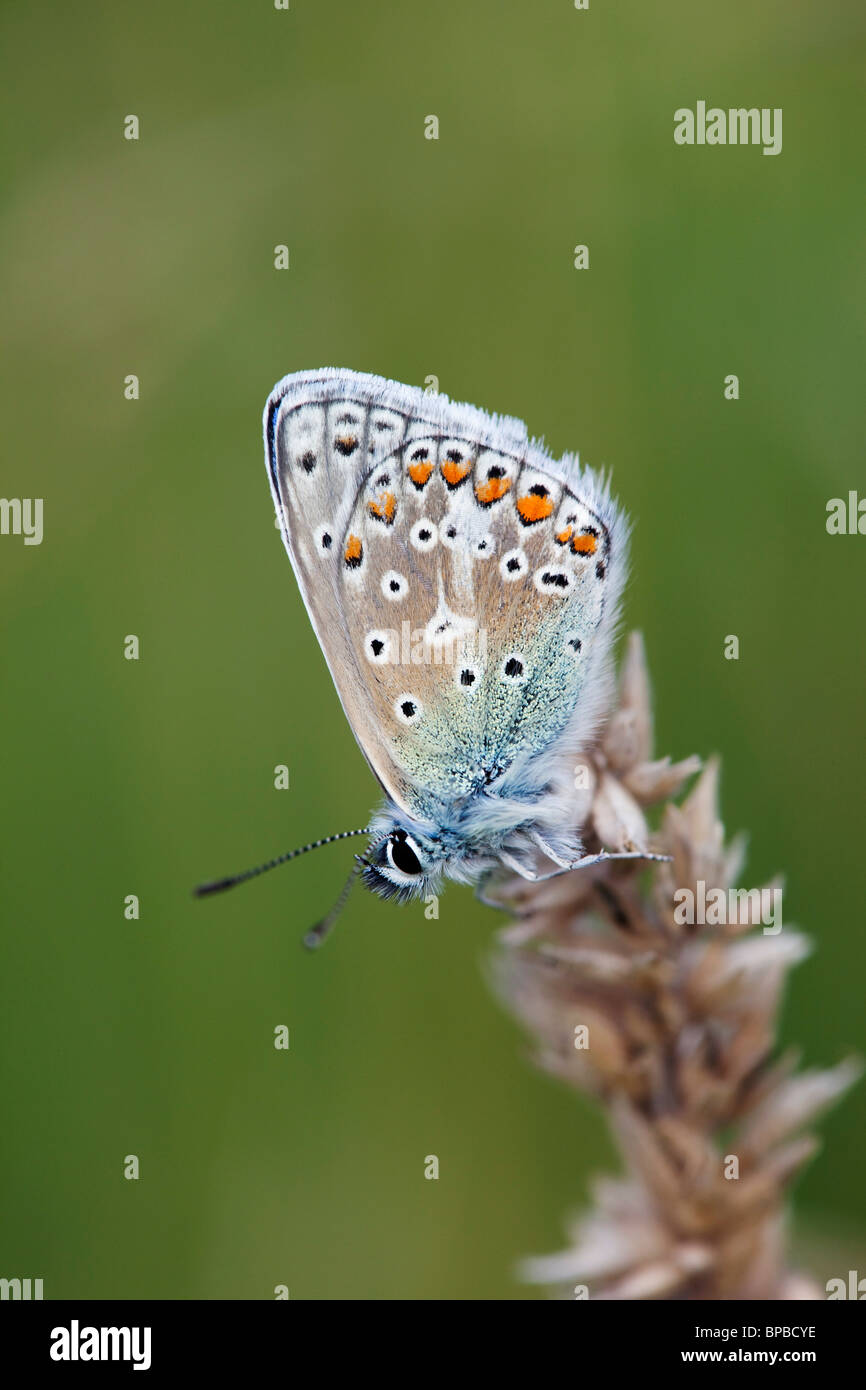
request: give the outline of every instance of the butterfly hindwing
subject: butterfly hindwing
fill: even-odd
[[[602,617],[610,538],[602,522],[569,489],[530,459],[487,448],[457,434],[431,436],[428,426],[410,431],[401,459],[390,457],[365,480],[347,529],[343,574],[344,606],[358,666],[367,665],[372,719],[389,733],[394,759],[409,776],[420,801],[426,792],[445,804],[490,788],[516,762],[545,748],[569,722],[589,668],[593,639]]]

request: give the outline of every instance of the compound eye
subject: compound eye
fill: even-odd
[[[405,831],[399,830],[394,832],[388,840],[386,852],[389,863],[400,872],[411,877],[422,875],[422,867],[411,842],[408,838]]]

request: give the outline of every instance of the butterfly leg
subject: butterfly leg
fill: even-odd
[[[559,866],[553,873],[535,876],[537,882],[557,876],[561,873],[592,866],[604,862],[626,860],[643,860],[655,862],[671,862],[671,856],[643,851],[626,851],[610,853],[603,850],[595,854],[583,856],[575,861],[565,861],[538,832],[532,832],[531,837],[546,856]]]
[[[484,906],[501,911],[511,911],[511,908],[506,904],[488,895],[487,890],[487,879],[491,876],[488,874],[481,882],[476,890],[476,897]]]
[[[533,841],[542,851],[545,856],[558,866],[561,870],[566,871],[576,866],[573,862],[560,856],[546,840],[542,836],[538,831],[530,832],[530,837]]]
[[[555,870],[545,873],[538,873],[529,869],[506,851],[500,851],[500,860],[509,868],[525,880],[532,883],[542,883],[578,868],[584,868],[611,858],[637,858],[643,856],[636,854],[610,855],[606,852],[584,857],[575,861],[565,861],[553,853],[539,837],[533,835],[533,838],[542,850],[546,857],[551,858],[558,866]]]
[[[538,882],[541,878],[546,876],[540,876],[520,863],[517,859],[505,851],[499,851],[499,857],[504,864],[514,872],[524,879],[529,882]]]

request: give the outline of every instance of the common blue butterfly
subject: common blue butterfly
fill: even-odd
[[[499,865],[533,881],[609,858],[655,858],[642,852],[582,854],[574,784],[575,759],[593,735],[610,698],[612,643],[626,571],[627,525],[606,484],[569,453],[555,461],[519,422],[373,375],[327,368],[288,375],[275,386],[263,412],[266,462],[277,517],[298,584],[351,728],[387,799],[367,828],[370,848],[358,860],[363,881],[373,892],[403,900],[436,892],[444,878],[476,883]],[[214,892],[270,868],[272,864],[201,889]]]

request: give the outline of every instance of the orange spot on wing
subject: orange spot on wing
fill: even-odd
[[[506,477],[493,477],[477,485],[475,489],[475,496],[482,505],[488,505],[504,496],[509,490],[511,486],[511,480]]]
[[[394,519],[396,508],[396,497],[391,491],[384,491],[368,503],[368,510],[371,516],[390,526]]]
[[[433,465],[428,459],[409,464],[408,469],[408,473],[411,480],[416,487],[421,488],[428,482],[433,470]]]
[[[572,551],[577,554],[590,555],[594,554],[597,548],[597,541],[595,536],[590,533],[583,533],[576,536],[572,542]]]
[[[556,534],[555,538],[558,544],[563,545],[567,545],[572,536],[573,532],[571,525],[564,530]]]
[[[346,564],[351,567],[356,567],[361,563],[363,552],[362,540],[353,534],[349,534],[344,554],[344,559]]]
[[[530,493],[518,499],[516,504],[519,514],[526,525],[543,520],[549,516],[554,511],[554,504],[549,496],[543,496]]]
[[[455,487],[467,477],[471,470],[471,462],[462,463],[446,460],[440,466],[442,475],[449,487]]]

